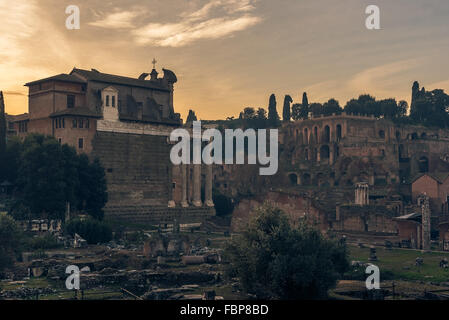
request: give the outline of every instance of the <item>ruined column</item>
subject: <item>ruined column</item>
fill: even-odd
[[[421,238],[422,244],[422,249],[428,251],[430,250],[431,230],[431,213],[429,203],[429,197],[425,194],[423,194],[419,196],[418,201],[418,206],[419,204],[421,208],[422,220],[422,234]]]
[[[187,165],[183,164],[181,165],[182,177],[182,195],[181,206],[184,207],[188,207],[187,196]]]
[[[212,195],[213,174],[212,165],[206,165],[206,172],[205,191],[205,205],[209,207],[213,207],[214,205]]]
[[[360,182],[356,184],[355,195],[355,204],[358,205],[364,206],[369,205],[369,187],[367,183],[365,182]]]
[[[193,167],[193,205],[196,207],[200,207],[202,206],[201,195],[201,164],[194,164]]]

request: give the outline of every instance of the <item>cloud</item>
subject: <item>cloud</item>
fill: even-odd
[[[354,75],[348,83],[349,88],[358,92],[362,92],[368,90],[377,92],[377,94],[385,95],[391,92],[391,87],[397,85],[397,76],[419,65],[419,61],[416,59],[407,59],[366,69]]]
[[[135,11],[120,11],[122,12],[117,12],[109,14],[103,17],[96,21],[88,23],[89,25],[103,28],[118,29],[125,29],[134,27],[133,20],[142,13]],[[100,17],[103,16],[100,14],[94,14]]]
[[[187,45],[197,40],[204,39],[215,39],[225,37],[259,23],[261,19],[257,17],[249,16],[245,16],[232,19],[216,18],[207,20],[196,24],[187,23],[169,24],[150,24],[143,28],[137,30],[133,32],[137,43],[141,45],[147,45],[147,44],[166,47],[179,47]]]
[[[152,22],[133,31],[135,42],[140,45],[149,45],[165,47],[179,47],[184,46],[201,39],[216,39],[229,36],[235,33],[246,29],[259,23],[263,19],[249,13],[255,9],[255,0],[212,0],[196,10],[183,12],[179,16],[180,21],[167,23]]]

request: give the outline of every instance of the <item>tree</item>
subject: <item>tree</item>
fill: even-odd
[[[6,122],[5,107],[4,102],[3,93],[4,92],[0,91],[0,155],[3,155],[6,151]]]
[[[102,221],[104,215],[103,208],[107,202],[108,198],[106,178],[103,167],[101,166],[100,162],[97,158],[91,163],[86,155],[82,154],[79,158],[78,165],[78,171],[80,186],[77,194],[79,201],[78,209],[86,212],[91,216]]]
[[[339,113],[343,110],[342,109],[340,106],[338,101],[334,99],[331,99],[327,101],[329,102],[324,103],[323,108],[323,114],[328,116],[333,114],[335,113]]]
[[[270,126],[275,127],[279,126],[280,119],[278,114],[276,104],[277,106],[276,99],[276,98],[274,94],[273,93],[270,97],[269,101],[268,112],[268,121]]]
[[[17,256],[20,252],[22,235],[20,230],[13,219],[9,216],[5,214],[0,214],[0,272],[2,272],[7,268],[12,266]]]
[[[107,201],[107,187],[104,170],[97,159],[91,164],[86,154],[78,155],[73,147],[66,145],[60,145],[58,141],[51,137],[45,137],[41,135],[32,134],[27,136],[20,148],[16,147],[12,142],[8,149],[12,149],[10,159],[18,159],[16,163],[20,163],[17,176],[17,191],[21,205],[13,207],[16,216],[28,216],[38,218],[46,217],[63,220],[65,216],[66,204],[70,202],[71,208],[86,212],[95,218],[102,219],[103,215],[102,209]]]
[[[309,107],[309,112],[312,112],[314,116],[317,116],[323,114],[323,105],[322,105],[319,103],[311,103]]]
[[[194,111],[193,110],[189,110],[188,116],[186,122],[187,123],[192,123],[193,121],[197,121],[197,117]]]
[[[306,109],[309,105],[307,94],[305,91],[303,94],[302,103],[302,104]]]
[[[289,122],[291,119],[291,115],[290,106],[293,101],[290,95],[286,95],[284,99],[283,114],[283,121],[285,122]]]
[[[305,106],[301,104],[293,104],[292,107],[292,117],[294,120],[307,119],[309,110],[308,106]]]
[[[229,262],[227,274],[238,278],[244,290],[248,293],[255,294],[258,299],[323,299],[327,297],[328,290],[336,285],[337,279],[349,268],[347,248],[345,244],[324,238],[319,231],[310,226],[307,222],[300,222],[298,227],[292,227],[286,215],[281,210],[266,204],[257,210],[257,212],[242,235],[231,241],[225,249],[225,257]]]

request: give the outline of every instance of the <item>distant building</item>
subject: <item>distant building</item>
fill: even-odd
[[[208,189],[212,175],[206,167],[201,174],[201,166],[172,166],[169,155],[171,146],[168,138],[172,130],[182,126],[182,121],[179,114],[174,112],[174,85],[177,81],[177,77],[172,71],[163,69],[164,74],[161,79],[154,68],[151,73],[143,73],[137,78],[133,78],[103,73],[96,70],[84,70],[75,68],[68,74],[61,74],[27,83],[29,90],[29,113],[18,116],[8,116],[12,135],[23,137],[32,133],[36,133],[53,136],[62,144],[68,144],[74,147],[78,153],[86,153],[92,158],[99,158],[106,171],[109,199],[104,213],[114,218],[140,223],[170,223],[177,218],[179,222],[200,222],[206,217],[214,214],[212,199],[212,190],[207,190],[206,195],[210,195],[210,199],[201,200],[201,183]]]

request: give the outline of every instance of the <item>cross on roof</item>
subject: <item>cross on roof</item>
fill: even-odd
[[[157,61],[154,57],[152,62],[153,66],[153,69],[155,69],[155,64],[156,66]]]

